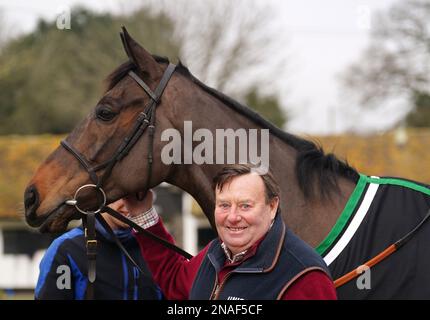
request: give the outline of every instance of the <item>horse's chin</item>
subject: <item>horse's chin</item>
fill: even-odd
[[[41,225],[38,229],[40,233],[61,233],[67,230],[68,225],[71,220],[80,219],[80,214],[76,212],[76,211],[69,207],[62,206],[53,211],[49,215]]]

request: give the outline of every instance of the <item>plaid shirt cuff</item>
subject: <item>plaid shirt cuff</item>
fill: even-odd
[[[154,207],[152,207],[147,211],[139,214],[133,217],[127,217],[131,220],[138,225],[144,229],[146,229],[158,223],[159,219],[159,216],[156,211]]]

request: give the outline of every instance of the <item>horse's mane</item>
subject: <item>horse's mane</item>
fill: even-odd
[[[343,177],[355,183],[358,181],[359,176],[358,172],[345,161],[340,160],[332,153],[325,154],[321,145],[309,140],[287,133],[265,119],[259,114],[250,108],[241,104],[228,96],[206,85],[192,75],[186,66],[179,62],[176,71],[186,77],[205,91],[219,100],[229,107],[248,118],[263,128],[270,130],[270,133],[282,140],[292,147],[298,152],[295,171],[299,186],[307,199],[315,195],[313,179],[316,178],[320,193],[324,196],[329,196],[331,191],[339,191],[338,182],[338,176]],[[120,66],[109,75],[107,79],[107,87],[109,91],[112,88],[131,70],[137,69],[136,67],[130,60]],[[157,56],[153,56],[158,63],[170,63],[167,58]]]

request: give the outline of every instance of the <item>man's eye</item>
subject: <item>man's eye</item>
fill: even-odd
[[[114,112],[108,107],[105,106],[101,107],[96,110],[96,114],[97,118],[103,121],[109,121],[113,119],[113,118],[118,114]]]

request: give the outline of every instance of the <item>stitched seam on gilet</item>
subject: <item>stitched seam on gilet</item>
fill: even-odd
[[[213,239],[209,245],[209,246],[208,250],[203,260],[201,265],[200,265],[195,278],[194,278],[189,294],[189,298],[191,294],[191,293],[194,289],[197,277],[199,276],[202,271],[201,268],[201,266],[207,258],[209,266],[214,269],[215,275],[215,279],[214,284],[209,297],[209,300],[213,300],[212,298],[218,281],[218,277],[217,272],[214,265],[213,266],[212,262],[209,257],[209,251],[211,250],[212,246],[216,245],[216,240],[218,239]]]
[[[272,271],[274,268],[279,259],[280,255],[284,242],[286,231],[286,227],[284,222],[282,220],[282,228],[283,226],[282,234],[279,241],[277,251],[275,256],[270,267],[262,271],[263,273],[267,273]]]
[[[327,273],[323,268],[317,267],[311,267],[303,270],[291,279],[281,290],[277,297],[277,300],[280,300],[283,295],[288,288],[299,278],[303,275],[311,271],[318,270],[322,270],[326,275]]]
[[[207,253],[206,254],[207,259],[209,260],[209,264],[210,264],[213,269],[214,267],[215,279],[214,284],[210,295],[209,300],[215,300],[214,298],[215,290],[218,284],[218,273],[210,258],[209,257],[209,250],[213,249],[212,248],[212,246],[216,245],[216,239],[212,241],[212,243],[209,248]]]
[[[215,290],[217,286],[218,282],[218,276],[216,272],[215,273],[215,279],[214,283],[213,288],[210,295],[209,300],[215,300],[214,298]]]
[[[208,260],[210,265],[215,269],[216,273],[218,272],[216,269],[216,265],[215,267],[214,262],[218,265],[219,265],[220,271],[223,267],[224,266],[218,263],[219,262],[217,258],[218,258],[215,254],[214,252],[210,252],[214,249],[214,246],[216,246],[220,245],[220,242],[217,240],[219,239],[216,239],[212,240],[207,252],[206,253],[206,257]],[[225,257],[225,253],[223,251],[221,257]],[[216,261],[212,261],[211,257],[213,257],[215,260]]]

